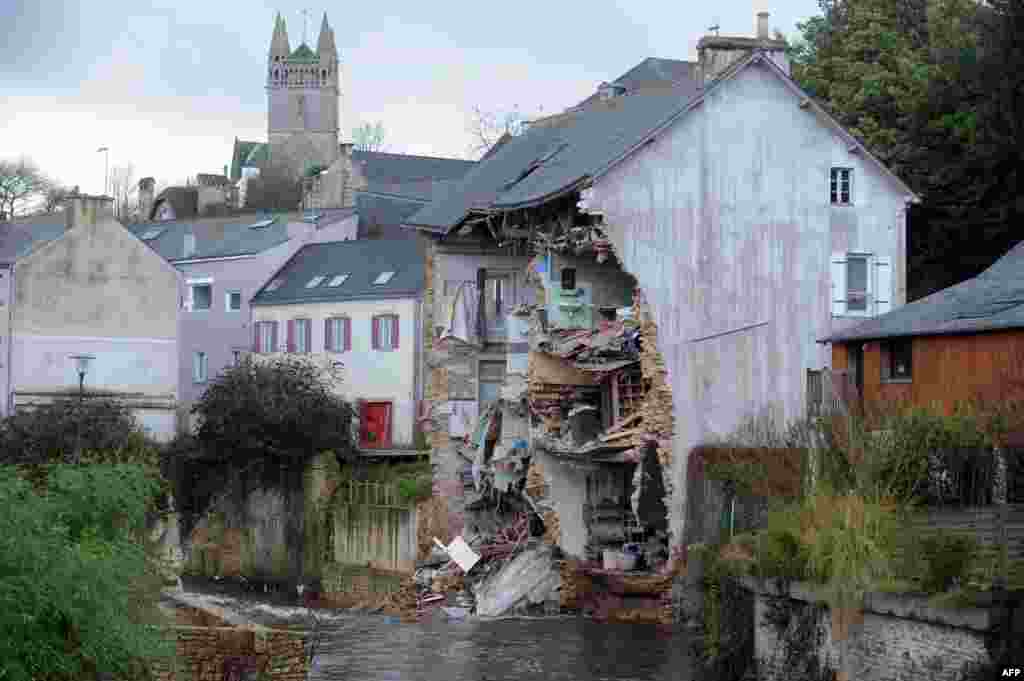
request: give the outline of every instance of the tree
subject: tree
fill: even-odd
[[[55,180],[51,180],[48,184],[48,186],[43,195],[43,204],[42,208],[45,213],[51,213],[56,212],[62,209],[67,198],[72,193],[72,189],[59,184]]]
[[[29,410],[20,410],[0,422],[0,465],[43,465],[60,462],[78,463],[83,452],[82,461],[119,461],[156,463],[158,458],[157,446],[148,440],[139,427],[131,411],[116,401],[93,398],[79,399],[74,398],[61,400]]]
[[[110,193],[114,200],[115,217],[121,218],[128,215],[135,209],[137,186],[133,164],[128,163],[123,165],[115,166],[110,170]]]
[[[281,211],[294,211],[301,205],[302,197],[302,180],[286,164],[272,163],[266,163],[260,170],[259,175],[248,179],[245,198],[245,207],[252,210]]]
[[[524,132],[527,121],[517,107],[510,111],[501,112],[484,110],[479,107],[474,107],[468,129],[472,139],[469,150],[471,154],[479,157],[484,154],[504,135],[516,136]]]
[[[161,580],[144,547],[146,514],[159,492],[159,480],[152,470],[140,465],[125,464],[106,466],[53,466],[35,489],[11,467],[0,467],[0,581],[0,676],[6,681],[94,679],[99,671],[123,678],[137,677],[149,661],[174,654],[157,629],[144,625],[161,622],[157,607]]]
[[[0,220],[7,219],[12,219],[26,208],[26,204],[33,198],[40,196],[44,193],[48,185],[46,178],[35,163],[26,157],[16,161],[0,160]]]
[[[192,410],[201,422],[195,436],[205,455],[243,465],[262,462],[279,463],[303,463],[311,456],[330,450],[343,457],[350,456],[354,450],[351,406],[332,389],[333,377],[330,372],[304,360],[287,358],[261,362],[247,358],[237,365],[228,368],[212,382]]]
[[[353,136],[355,144],[355,148],[361,151],[375,152],[384,150],[385,131],[382,122],[379,121],[375,123],[365,123],[354,131]]]

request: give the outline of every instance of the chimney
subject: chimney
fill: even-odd
[[[153,177],[145,177],[140,180],[138,184],[138,197],[140,221],[149,221],[154,201],[155,181]]]
[[[770,13],[766,11],[757,12],[756,21],[756,37],[761,40],[767,40],[771,39],[769,24]]]
[[[66,199],[65,210],[65,220],[66,230],[83,225],[94,225],[105,219],[113,220],[113,198],[108,196],[96,196],[77,193],[71,195]]]

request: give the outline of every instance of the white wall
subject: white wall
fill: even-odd
[[[412,299],[387,300],[259,306],[252,307],[252,322],[277,321],[279,350],[286,349],[288,319],[310,318],[312,338],[310,359],[317,363],[341,361],[343,365],[340,371],[341,382],[336,389],[348,400],[392,401],[392,441],[395,446],[412,446],[416,396],[416,360],[419,323],[418,319],[419,301]],[[399,348],[394,351],[372,350],[371,317],[384,314],[396,314],[399,318]],[[352,351],[341,353],[325,352],[324,319],[337,316],[348,316],[351,321]]]
[[[651,306],[674,395],[675,428],[670,523],[677,543],[681,541],[687,457],[692,447],[714,435],[731,432],[742,419],[768,405],[776,405],[790,420],[804,414],[806,369],[827,366],[829,350],[816,342],[843,321],[831,318],[830,256],[833,251],[863,250],[891,257],[894,267],[894,307],[905,301],[905,191],[863,156],[850,153],[842,138],[811,109],[800,109],[799,100],[767,66],[755,63],[708,93],[706,100],[655,140],[594,183],[591,207],[603,212],[611,240],[625,269],[635,275]],[[833,165],[854,168],[853,206],[832,207],[829,197],[829,170]]]

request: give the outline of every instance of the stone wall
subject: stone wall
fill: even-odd
[[[822,665],[858,681],[899,681],[910,678],[926,678],[938,681],[956,681],[967,664],[989,661],[986,638],[992,627],[989,611],[977,609],[942,610],[930,607],[925,598],[890,594],[869,594],[864,612],[849,618],[845,625],[836,622],[835,613],[817,606],[821,603],[810,589],[800,583],[780,592],[774,583],[763,588],[753,580],[747,579],[744,585],[756,594],[755,609],[755,654],[764,678],[770,681],[795,678],[794,659],[787,658],[786,642],[799,644],[805,649],[806,659],[815,654]],[[789,608],[794,615],[787,630],[783,631],[772,621],[771,610],[780,605]],[[799,642],[792,639],[800,618],[811,618]],[[817,650],[807,650],[806,639],[816,642]]]
[[[300,632],[224,627],[180,626],[169,627],[166,634],[174,640],[175,656],[173,660],[154,665],[155,676],[158,681],[223,681],[227,665],[239,665],[247,671],[263,671],[274,681],[305,681],[308,672],[305,656],[305,636]]]

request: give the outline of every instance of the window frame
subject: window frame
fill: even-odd
[[[372,349],[376,351],[387,352],[397,351],[400,347],[400,338],[399,334],[400,326],[400,316],[395,313],[384,313],[371,316],[371,343]],[[392,320],[392,327],[390,330],[389,337],[391,344],[387,347],[383,347],[381,333],[383,320]]]
[[[832,166],[830,169],[828,186],[829,192],[830,205],[835,206],[850,206],[854,205],[853,181],[854,175],[854,168],[847,166]],[[843,200],[842,184],[844,180],[844,175],[846,184],[846,201]]]
[[[337,354],[342,354],[351,351],[351,329],[352,321],[350,317],[346,315],[333,315],[325,319],[325,328],[324,343],[326,352]],[[341,322],[340,327],[341,334],[340,343],[336,330],[328,331],[328,327],[335,322]]]
[[[293,354],[312,354],[312,319],[305,317],[299,317],[288,320],[287,341],[287,352]],[[301,349],[299,339],[303,336],[302,331],[303,327],[306,332],[302,339],[305,347]]]
[[[881,363],[881,379],[883,383],[900,383],[907,384],[913,382],[913,337],[899,337],[885,340],[880,343]],[[899,374],[895,371],[897,363],[901,357],[906,360],[906,371]]]
[[[214,282],[213,278],[207,277],[201,278],[190,278],[186,280],[187,292],[185,303],[187,311],[192,312],[200,311],[205,312],[212,310],[214,306]],[[201,308],[197,308],[195,292],[197,287],[206,287],[209,289],[208,306]]]
[[[852,252],[846,254],[845,268],[846,272],[845,281],[845,297],[847,314],[851,316],[871,316],[871,308],[873,294],[872,285],[872,271],[873,255],[864,253]],[[854,291],[850,285],[850,267],[853,260],[864,262],[865,286],[863,291]],[[851,303],[854,299],[854,293],[863,293],[863,309],[851,309]]]
[[[240,290],[236,289],[232,289],[225,291],[225,312],[240,312],[242,309],[242,295]],[[231,306],[231,302],[232,296],[237,294],[239,305],[236,309]]]
[[[208,353],[201,351],[193,351],[193,363],[192,380],[193,384],[206,384],[209,380],[209,358]]]
[[[277,326],[278,322],[274,320],[261,320],[255,322],[255,328],[254,332],[256,337],[255,350],[256,354],[271,354],[277,352]],[[264,335],[262,329],[268,329],[267,343],[264,345]]]

